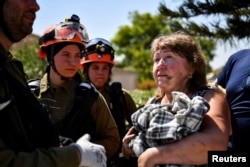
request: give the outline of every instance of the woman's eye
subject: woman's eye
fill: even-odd
[[[81,58],[81,56],[82,55],[78,54],[74,57],[79,58]]]
[[[155,58],[154,61],[155,62],[159,62],[161,60],[159,58]]]
[[[109,69],[109,67],[104,67],[103,70],[108,71]]]
[[[70,55],[67,53],[62,53],[61,55],[65,57],[68,57]]]

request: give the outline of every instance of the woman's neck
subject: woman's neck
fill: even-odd
[[[62,85],[65,81],[66,80],[62,80],[60,75],[58,75],[51,67],[50,72],[48,78],[49,76],[49,82],[51,87],[56,88]]]
[[[161,101],[161,104],[172,103],[173,97],[171,92],[167,93],[165,93]],[[184,93],[189,97],[192,97],[193,93],[189,92],[185,91],[187,92],[183,91],[178,91]]]

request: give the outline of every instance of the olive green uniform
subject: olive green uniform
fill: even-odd
[[[132,113],[133,113],[137,110],[136,105],[133,99],[127,90],[122,88],[121,90],[122,92],[122,96],[116,98],[119,98],[117,99],[112,99],[115,90],[112,89],[110,85],[106,85],[104,89],[101,92],[105,99],[110,109],[111,110],[119,129],[119,133],[121,140],[119,149],[116,153],[114,157],[112,157],[111,164],[114,164],[115,167],[121,167],[130,166],[128,165],[128,161],[127,159],[123,157],[121,147],[122,149],[122,139],[127,131],[132,125],[131,118]],[[122,118],[124,122],[119,122],[122,121],[115,116],[114,116],[114,112],[118,112],[118,113],[122,114]],[[122,103],[122,105],[118,105],[113,103]],[[125,132],[122,127],[122,126],[125,126]],[[108,164],[110,165],[108,166],[114,166],[112,165]]]
[[[41,80],[40,87],[40,93],[38,97],[42,103],[48,106],[48,110],[51,117],[52,122],[56,125],[62,121],[71,111],[73,107],[76,87],[79,85],[79,81],[73,79],[64,83],[61,87],[57,88],[50,88],[48,81],[48,77],[46,73]],[[93,119],[95,126],[95,132],[93,132],[97,137],[90,142],[92,142],[104,146],[106,151],[107,159],[114,155],[118,148],[119,147],[120,139],[118,131],[116,124],[108,107],[102,95],[98,91],[98,96],[97,100],[95,100],[93,104],[88,104],[91,105],[90,111],[92,113],[90,114],[91,118],[86,119]],[[64,137],[70,137],[69,135]],[[86,112],[85,110],[81,112]]]
[[[132,125],[131,121],[131,117],[132,113],[134,113],[137,109],[135,102],[129,93],[126,89],[122,88],[123,96],[124,96],[125,104],[124,104],[125,106],[126,104],[124,111],[125,109],[124,114],[125,122],[126,120],[129,125],[127,126],[131,127]],[[108,105],[110,106],[112,99],[111,101],[110,97],[111,99],[110,94],[112,90],[111,90],[110,86],[106,86],[104,90],[102,91],[101,92],[101,93],[104,97]],[[123,101],[123,97],[119,97],[121,98],[120,101]]]
[[[14,60],[10,54],[5,52],[2,46],[0,44],[0,118],[0,167],[36,167],[40,166],[45,167],[78,167],[80,162],[76,146],[69,146],[61,148],[56,146],[52,147],[60,143],[48,142],[55,139],[50,135],[46,136],[45,130],[50,134],[50,132],[53,128],[50,129],[48,124],[49,120],[43,114],[39,112],[35,106],[38,102],[34,97],[30,91],[25,78],[21,62]],[[42,123],[42,127],[36,126],[36,123]],[[37,120],[35,124],[32,120]],[[44,125],[47,129],[42,129]],[[38,131],[39,127],[42,131]],[[29,103],[31,100],[33,103]],[[33,125],[32,127],[28,125]]]

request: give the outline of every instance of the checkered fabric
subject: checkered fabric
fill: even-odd
[[[203,119],[204,114],[209,110],[209,105],[203,97],[199,96],[195,96],[191,99],[185,94],[181,92],[172,92],[173,100],[171,104],[151,104],[144,107],[138,110],[131,116],[132,122],[138,134],[129,144],[129,146],[134,152],[138,157],[146,148],[162,145],[176,141],[181,139],[186,136],[199,130],[201,124]],[[174,167],[173,165],[170,167]]]

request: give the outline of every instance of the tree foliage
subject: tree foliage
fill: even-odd
[[[139,83],[140,82],[152,79],[152,64],[153,64],[151,55],[150,50],[150,45],[154,38],[161,34],[169,34],[174,32],[171,29],[172,21],[168,18],[160,14],[152,16],[152,15],[148,13],[140,14],[136,11],[129,14],[131,22],[131,25],[127,25],[121,26],[115,36],[111,41],[116,51],[116,56],[125,56],[120,66],[124,68],[131,68],[138,72]],[[214,41],[201,37],[197,37],[197,41],[199,42],[202,49],[204,53],[207,58],[208,62],[213,59],[214,55],[213,51],[215,50],[216,45]],[[208,69],[211,70],[210,65]]]
[[[223,41],[227,41],[233,45],[235,40],[249,39],[250,35],[250,1],[248,0],[194,0],[185,0],[175,11],[168,8],[164,2],[160,3],[159,9],[160,13],[168,18],[173,20],[177,19],[171,26],[172,30],[181,29],[188,30],[191,34],[210,37],[211,38],[218,39]],[[201,15],[204,21],[205,19],[205,23],[198,23],[194,21]],[[179,19],[181,19],[184,21],[180,24]],[[209,17],[213,19],[209,20]]]
[[[160,16],[152,16],[148,13],[140,15],[137,11],[133,13],[130,13],[130,18],[132,21],[132,26],[127,25],[121,26],[116,35],[112,40],[112,42],[114,45],[117,55],[126,55],[122,62],[122,67],[132,67],[137,70],[140,80],[144,80],[148,78],[152,78],[152,62],[150,52],[150,45],[153,38],[160,34],[169,33],[169,29],[166,25],[168,21]]]
[[[39,58],[38,53],[39,46],[38,41],[38,37],[33,37],[35,36],[32,35],[28,36],[23,40],[18,43],[13,47],[11,49],[12,54],[14,55],[16,59],[20,60],[23,64],[24,70],[27,76],[28,81],[30,79],[41,78],[46,68],[47,64],[47,61],[48,60]]]

